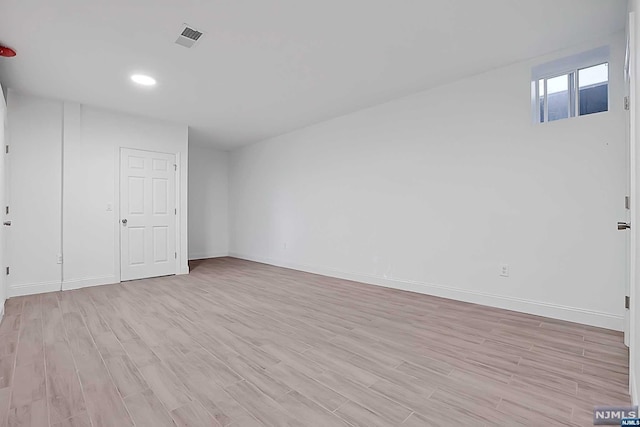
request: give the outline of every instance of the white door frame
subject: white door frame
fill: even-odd
[[[3,126],[0,127],[0,132],[2,132],[2,140],[4,143],[0,145],[0,153],[2,166],[0,169],[0,207],[2,210],[1,218],[3,223],[8,220],[5,208],[8,204],[8,183],[9,179],[8,158],[3,145],[9,146],[8,135],[8,120],[7,105],[1,85],[0,87],[0,113],[2,117]],[[0,299],[0,322],[4,314],[4,306],[5,302],[8,297],[8,278],[4,270],[8,264],[7,259],[7,248],[8,250],[7,239],[9,231],[5,225],[0,225],[0,283],[2,299]]]
[[[116,175],[115,179],[114,198],[114,232],[116,245],[114,245],[115,273],[114,275],[120,283],[122,282],[121,269],[121,224],[120,211],[121,159],[121,155],[122,149],[128,149],[174,155],[177,167],[175,171],[175,204],[177,211],[175,218],[176,248],[177,256],[175,260],[175,269],[174,274],[178,276],[181,272],[180,265],[182,258],[181,235],[181,231],[180,227],[182,214],[181,205],[181,191],[180,168],[181,163],[180,152],[174,152],[174,153],[157,150],[151,150],[143,148],[116,146],[114,158]]]
[[[627,35],[626,46],[625,70],[624,83],[625,94],[628,98],[629,104],[626,120],[626,131],[628,163],[628,186],[627,193],[630,198],[628,206],[626,221],[631,223],[632,227],[627,234],[626,257],[626,272],[625,295],[631,298],[635,281],[636,273],[636,252],[637,235],[635,231],[636,225],[634,218],[638,205],[636,202],[636,195],[637,187],[636,182],[637,176],[637,172],[635,136],[635,119],[633,116],[635,109],[632,102],[635,85],[633,78],[635,71],[634,56],[632,53],[635,41],[633,39],[635,31],[633,27],[634,23],[635,15],[630,13],[628,19],[629,31]],[[631,308],[625,309],[623,330],[624,332],[624,341],[625,345],[630,346],[631,329]]]
[[[628,129],[630,180],[630,215],[631,227],[628,264],[629,292],[630,299],[629,322],[625,327],[625,343],[629,334],[628,342],[630,350],[629,373],[629,390],[633,404],[637,404],[636,376],[634,359],[638,357],[638,347],[640,343],[636,342],[637,301],[638,295],[637,249],[640,226],[638,207],[639,187],[637,169],[640,165],[638,161],[638,145],[636,123],[637,108],[636,103],[637,98],[636,93],[637,89],[636,79],[638,74],[636,69],[637,59],[636,53],[638,48],[637,44],[635,24],[635,12],[630,12],[628,19],[628,49],[629,93],[629,116]]]

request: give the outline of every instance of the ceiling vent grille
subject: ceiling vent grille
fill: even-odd
[[[181,29],[181,32],[177,39],[175,43],[182,46],[189,48],[193,47],[200,39],[203,35],[203,33],[186,24],[184,24]]]

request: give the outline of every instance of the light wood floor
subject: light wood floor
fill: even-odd
[[[522,314],[303,273],[229,258],[192,263],[192,275],[154,279],[7,300],[0,338],[0,425],[21,426],[277,426],[332,426],[521,425],[591,425],[593,405],[627,404],[628,358],[620,333]]]

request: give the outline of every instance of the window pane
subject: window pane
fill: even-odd
[[[569,77],[566,73],[565,75],[547,79],[547,91],[548,113],[548,121],[552,121],[569,117],[569,104],[570,100],[569,91]]]
[[[583,115],[606,111],[608,110],[608,63],[607,63],[579,70],[579,93],[580,107],[579,114]]]
[[[544,108],[545,90],[544,79],[540,79],[538,82],[539,100],[539,104],[540,108],[539,113],[539,121],[540,123],[544,122]]]

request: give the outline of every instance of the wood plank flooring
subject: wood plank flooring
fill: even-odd
[[[628,355],[621,333],[533,316],[298,272],[230,258],[192,262],[192,274],[9,299],[0,329],[0,426],[120,426],[299,426],[558,425],[590,425],[594,405],[628,405]]]

